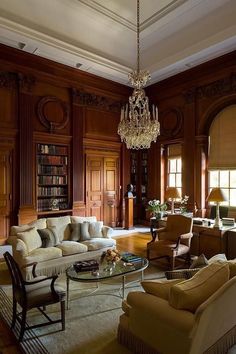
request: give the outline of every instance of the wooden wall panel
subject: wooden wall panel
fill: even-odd
[[[111,113],[113,112],[99,111],[87,108],[86,112],[84,132],[84,136],[87,138],[103,139],[106,140],[120,141],[120,139],[117,133],[117,129],[119,122],[119,118],[120,118],[119,114]]]

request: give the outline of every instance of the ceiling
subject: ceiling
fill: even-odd
[[[136,0],[0,0],[0,43],[40,56],[128,85],[127,75],[136,65]],[[149,70],[152,78],[149,84],[159,81],[226,53],[236,50],[236,0],[140,0],[140,26],[141,68]]]

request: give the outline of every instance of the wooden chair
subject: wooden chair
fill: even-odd
[[[169,261],[171,270],[175,268],[175,261],[176,257],[185,257],[190,265],[190,249],[191,239],[193,235],[192,232],[192,226],[193,222],[192,218],[177,214],[172,214],[167,217],[167,222],[166,227],[160,228],[152,232],[152,241],[147,244],[147,258],[150,260],[166,257]]]
[[[13,296],[13,314],[11,327],[13,329],[17,320],[20,324],[20,330],[19,341],[22,341],[25,330],[36,328],[51,324],[60,323],[62,324],[62,330],[65,330],[65,297],[66,295],[65,290],[59,287],[54,284],[57,276],[46,277],[44,276],[36,276],[35,269],[37,263],[28,264],[27,266],[32,266],[32,273],[34,278],[30,281],[25,281],[17,264],[9,252],[5,252],[4,256],[11,275]],[[27,311],[33,308],[37,308],[46,317],[47,321],[33,326],[28,326],[26,323],[26,319]],[[45,306],[52,304],[60,302],[61,308],[61,317],[57,320],[53,320],[45,313]],[[17,313],[17,304],[21,305],[22,311],[21,313]]]

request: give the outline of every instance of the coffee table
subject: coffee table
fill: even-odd
[[[122,260],[119,261],[112,265],[109,265],[105,263],[99,264],[99,271],[92,271],[78,272],[74,269],[74,265],[72,265],[66,270],[67,282],[67,310],[69,307],[69,284],[70,280],[78,282],[82,282],[87,283],[93,282],[98,283],[103,280],[110,279],[116,277],[122,277],[122,298],[124,299],[125,290],[125,286],[126,276],[130,274],[135,274],[133,273],[141,272],[141,280],[143,280],[144,274],[143,275],[144,270],[148,267],[149,261],[145,258],[139,257],[141,261],[136,261],[132,263],[128,263]]]

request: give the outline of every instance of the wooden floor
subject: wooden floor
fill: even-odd
[[[119,236],[115,238],[117,243],[117,247],[118,251],[128,251],[141,256],[146,257],[146,247],[147,243],[151,240],[150,234],[136,233],[131,235],[125,236]],[[8,327],[0,317],[0,354],[17,354],[22,353],[13,335]],[[0,286],[8,283],[6,278],[8,278],[5,267],[2,267],[5,269],[0,269]]]

